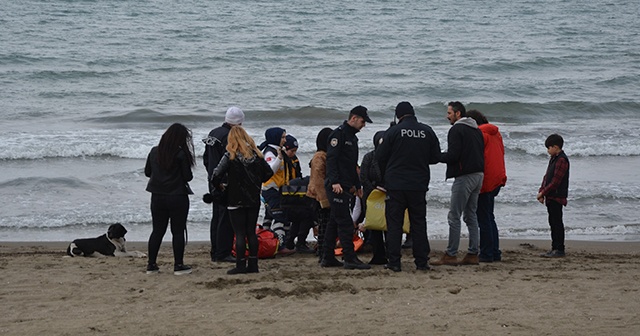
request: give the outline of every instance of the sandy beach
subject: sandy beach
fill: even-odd
[[[544,259],[537,256],[551,244],[545,240],[502,240],[503,262],[473,266],[438,266],[427,272],[416,272],[409,250],[404,250],[403,272],[393,273],[377,266],[367,271],[320,268],[314,255],[296,255],[260,261],[260,274],[230,276],[225,273],[232,265],[210,262],[207,242],[189,242],[184,261],[194,267],[194,273],[175,277],[172,272],[172,253],[169,245],[163,245],[159,258],[160,274],[145,275],[146,259],[124,258],[64,258],[67,242],[0,243],[0,300],[2,304],[0,319],[0,334],[7,335],[371,335],[602,335],[640,335],[640,285],[640,243],[567,241],[567,257],[562,259]],[[432,256],[440,256],[447,243],[443,241],[433,241]],[[146,242],[128,243],[129,250],[146,251]],[[360,258],[367,262],[371,255],[362,252]]]

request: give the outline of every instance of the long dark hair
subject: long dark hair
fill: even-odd
[[[174,164],[177,153],[181,150],[183,150],[188,161],[193,168],[195,164],[192,135],[190,129],[179,123],[174,123],[168,128],[162,136],[158,146],[158,161],[161,167],[166,170],[170,170]]]

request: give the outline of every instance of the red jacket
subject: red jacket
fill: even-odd
[[[497,126],[489,123],[478,126],[482,132],[484,141],[484,178],[481,193],[491,192],[499,186],[504,186],[507,180],[504,156],[504,147],[502,137]]]

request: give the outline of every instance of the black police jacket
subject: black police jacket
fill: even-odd
[[[357,170],[359,154],[358,153],[358,139],[356,133],[359,131],[352,127],[345,121],[342,125],[335,129],[329,136],[329,143],[327,149],[327,175],[324,183],[328,187],[339,182],[344,191],[349,191],[353,186],[357,189],[362,188]]]
[[[375,151],[385,182],[385,188],[389,190],[427,191],[430,180],[430,164],[435,164],[439,162],[441,152],[439,140],[431,127],[425,124],[418,122],[416,116],[404,116],[399,123],[391,127],[386,131],[382,142]]]

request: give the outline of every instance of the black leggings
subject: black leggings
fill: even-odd
[[[185,247],[185,235],[186,225],[189,209],[189,200],[188,195],[184,194],[178,195],[163,195],[154,193],[151,197],[151,205],[152,223],[153,229],[148,242],[148,263],[152,265],[156,263],[159,250],[170,220],[171,222],[172,242],[175,265],[183,264],[183,258]]]
[[[249,247],[249,257],[257,257],[258,251],[258,239],[256,233],[256,226],[258,217],[259,209],[258,207],[249,207],[247,208],[241,208],[229,210],[230,221],[236,236],[236,259],[240,260],[245,258],[247,243]]]

